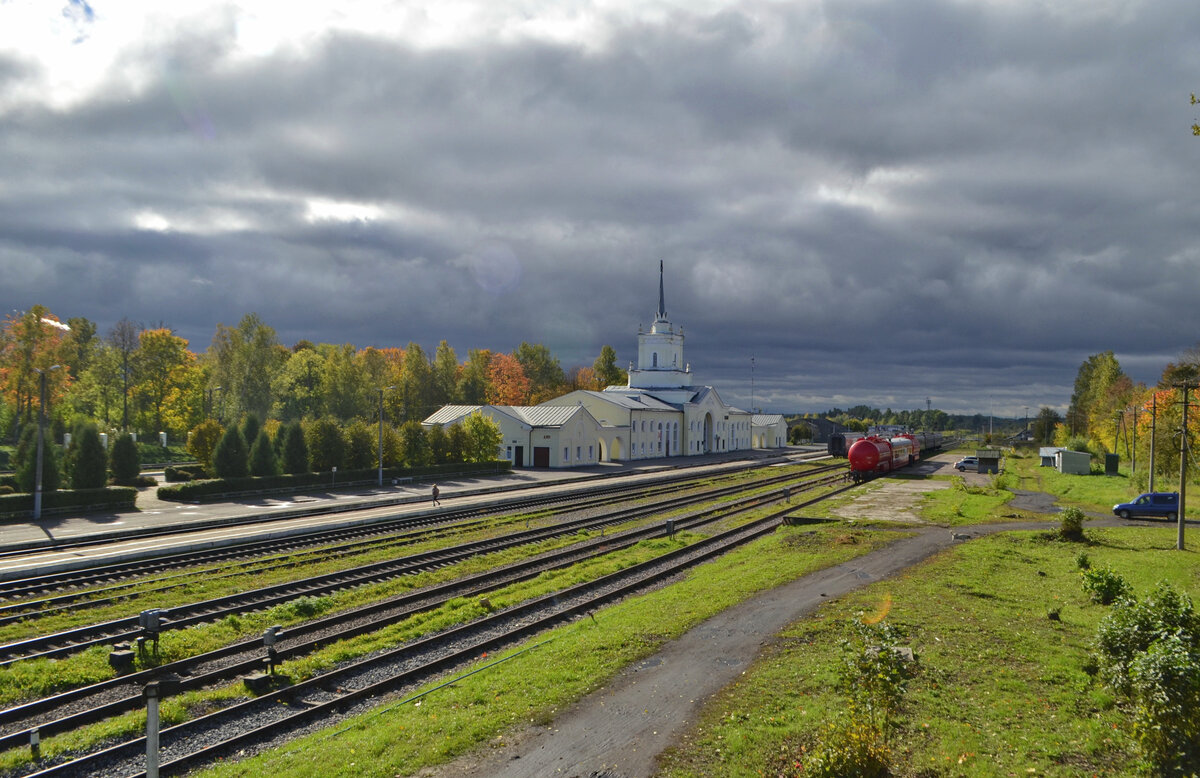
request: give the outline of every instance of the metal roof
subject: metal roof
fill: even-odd
[[[752,424],[760,426],[769,426],[784,421],[784,418],[782,414],[754,414],[752,418]]]
[[[470,415],[475,412],[480,410],[483,406],[475,405],[446,405],[426,418],[423,422],[425,424],[437,424],[442,425],[451,424]]]

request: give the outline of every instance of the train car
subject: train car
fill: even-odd
[[[896,437],[888,439],[873,436],[860,439],[851,446],[847,454],[852,476],[856,482],[887,473],[915,462],[919,451],[917,444],[910,436]]]
[[[827,449],[830,456],[837,457],[846,457],[851,446],[858,440],[866,437],[864,433],[856,432],[843,431],[841,432],[835,432],[831,434]]]

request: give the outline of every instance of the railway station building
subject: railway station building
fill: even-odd
[[[684,332],[675,328],[666,315],[661,263],[657,316],[648,330],[638,327],[638,361],[630,366],[626,386],[610,386],[601,391],[577,390],[532,407],[492,406],[445,406],[422,423],[449,425],[478,410],[497,420],[505,437],[499,454],[517,467],[571,467],[610,461],[640,460],[786,446],[787,427],[782,415],[754,414],[727,404],[713,386],[693,387],[691,367],[683,358]]]

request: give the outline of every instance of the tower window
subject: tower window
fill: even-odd
[[[652,355],[652,366],[657,368],[658,364],[658,355],[655,351]]]

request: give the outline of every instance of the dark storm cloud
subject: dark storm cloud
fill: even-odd
[[[657,303],[656,259],[667,261],[667,310],[687,334],[687,356],[698,376],[738,404],[755,405],[787,411],[858,403],[981,411],[1066,403],[1077,366],[1087,355],[1112,348],[1138,380],[1154,381],[1164,361],[1200,339],[1200,251],[1188,96],[1200,64],[1193,37],[1200,12],[1185,2],[1049,7],[919,0],[905,3],[744,4],[712,14],[675,11],[656,21],[611,22],[609,38],[589,45],[501,39],[430,49],[376,36],[334,33],[307,47],[252,60],[234,58],[230,23],[222,18],[129,50],[100,93],[68,109],[41,104],[26,95],[37,66],[0,55],[0,266],[5,310],[43,302],[60,316],[85,315],[106,328],[122,316],[170,325],[203,349],[216,326],[256,311],[288,344],[300,339],[386,346],[449,340],[464,358],[468,348],[513,349],[521,340],[546,343],[566,366],[589,363],[607,342],[623,364],[634,357],[636,325],[650,323]]]

